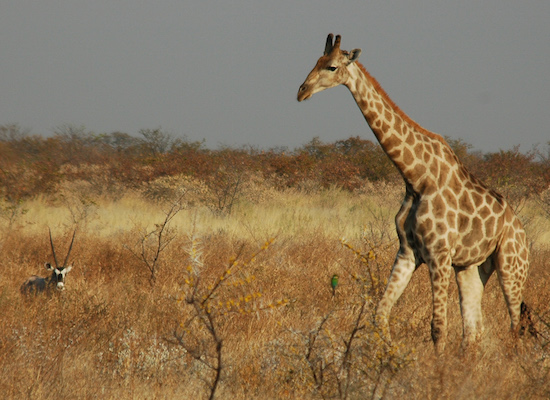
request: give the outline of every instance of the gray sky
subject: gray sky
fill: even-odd
[[[425,128],[472,144],[476,150],[496,151],[520,144],[522,152],[550,141],[550,2],[545,0],[377,1],[234,0],[230,1],[190,0],[87,0],[43,1],[5,0],[0,3],[0,124],[16,123],[36,134],[49,135],[60,125],[73,124],[97,133],[120,131],[137,136],[140,129],[161,127],[170,133],[193,140],[206,140],[207,147],[252,145],[264,149],[281,146],[296,148],[316,137],[329,142],[354,136],[375,140],[348,90],[342,87],[319,93],[303,104],[296,101],[297,90],[323,51],[327,33],[342,34],[342,49],[362,48],[361,62],[375,76],[397,105]]]

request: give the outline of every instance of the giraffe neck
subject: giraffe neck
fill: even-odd
[[[353,95],[367,122],[386,153],[399,170],[405,181],[417,192],[421,192],[427,183],[435,183],[440,172],[441,164],[446,164],[446,169],[460,163],[451,149],[442,137],[426,130],[411,119],[395,105],[379,84],[365,69],[360,63],[356,62],[349,65],[350,79],[345,84]]]

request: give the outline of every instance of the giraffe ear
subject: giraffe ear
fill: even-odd
[[[349,64],[350,64],[356,61],[359,57],[361,53],[361,49],[354,49],[350,52],[349,59]]]

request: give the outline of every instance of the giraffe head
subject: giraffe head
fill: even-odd
[[[332,33],[327,36],[324,54],[317,62],[317,64],[309,74],[304,82],[300,87],[297,98],[299,102],[310,98],[313,94],[329,88],[337,86],[346,82],[349,76],[348,66],[355,62],[361,53],[361,49],[355,49],[349,52],[340,49],[341,36],[337,35],[333,44],[333,35]]]

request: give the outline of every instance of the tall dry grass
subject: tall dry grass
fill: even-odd
[[[230,215],[217,214],[197,199],[198,190],[186,189],[181,209],[166,227],[170,240],[160,253],[156,278],[152,283],[149,270],[131,250],[141,243],[154,249],[156,241],[143,238],[165,220],[169,196],[152,198],[139,191],[119,191],[116,196],[97,195],[83,185],[68,185],[55,196],[37,199],[25,205],[26,211],[0,235],[4,272],[0,287],[0,391],[5,399],[112,399],[208,398],[211,394],[217,347],[204,321],[211,317],[221,344],[221,372],[215,392],[216,398],[248,399],[387,398],[465,399],[476,398],[550,398],[550,332],[549,249],[544,226],[548,221],[535,214],[533,257],[525,298],[533,309],[540,338],[516,341],[509,335],[509,320],[496,277],[489,282],[483,301],[486,332],[477,352],[465,355],[460,351],[461,322],[456,285],[451,285],[449,300],[449,344],[445,355],[436,359],[430,337],[431,293],[427,268],[420,268],[392,312],[393,345],[384,343],[370,322],[397,247],[392,220],[402,198],[402,188],[380,185],[352,194],[337,189],[283,192],[260,187],[252,188],[234,206]],[[18,287],[31,273],[46,276],[43,263],[51,259],[46,227],[51,226],[58,254],[66,253],[74,225],[78,230],[71,258],[74,267],[67,279],[66,291],[28,299],[21,296]],[[219,284],[210,313],[197,314],[190,296],[195,286],[198,294],[209,293]],[[191,259],[200,264],[200,279],[190,286]],[[330,279],[335,272],[341,277],[335,298],[331,295]],[[273,237],[275,241],[259,252],[260,248]]]

